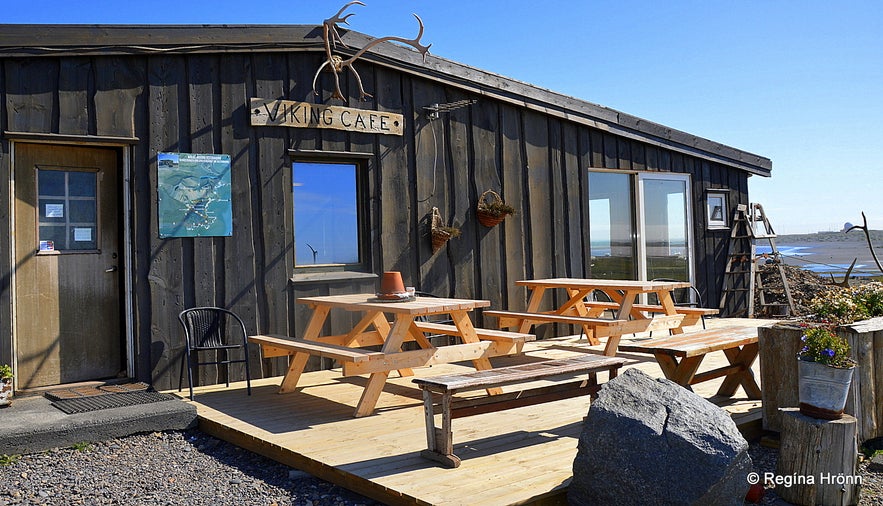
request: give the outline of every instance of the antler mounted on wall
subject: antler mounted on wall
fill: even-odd
[[[420,17],[413,13],[419,24],[419,31],[415,39],[390,36],[373,40],[349,58],[344,60],[340,55],[333,54],[332,50],[339,42],[344,48],[349,48],[342,40],[337,29],[338,23],[349,24],[347,20],[353,13],[342,15],[348,7],[355,4],[365,6],[360,0],[353,0],[342,7],[332,18],[326,19],[323,23],[323,35],[326,53],[326,61],[322,63],[315,74],[313,82],[313,90],[316,95],[320,94],[316,89],[316,83],[322,70],[327,66],[333,71],[335,88],[331,98],[345,100],[340,88],[339,74],[346,68],[350,69],[355,77],[359,90],[361,101],[372,96],[365,92],[360,76],[353,66],[354,62],[369,49],[383,42],[395,41],[410,45],[417,49],[423,57],[424,63],[431,45],[424,46],[419,43],[424,31],[424,26]]]

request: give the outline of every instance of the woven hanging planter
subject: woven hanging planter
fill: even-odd
[[[453,227],[448,227],[443,224],[441,216],[437,207],[432,207],[431,228],[431,233],[432,249],[433,254],[443,247],[448,240],[459,235],[459,230]]]
[[[483,225],[490,228],[499,224],[510,214],[514,214],[514,209],[503,202],[499,194],[494,191],[489,189],[482,193],[477,204],[477,214],[479,222]]]

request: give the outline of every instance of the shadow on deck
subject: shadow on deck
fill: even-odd
[[[489,504],[564,503],[578,440],[589,405],[587,396],[454,420],[454,451],[462,460],[461,467],[449,470],[419,456],[426,445],[423,408],[419,389],[412,382],[412,377],[390,377],[373,415],[357,419],[352,416],[366,379],[362,377],[343,378],[338,370],[305,373],[297,392],[281,395],[276,393],[280,377],[253,381],[253,396],[245,396],[244,385],[201,387],[195,401],[202,431],[387,504]],[[722,379],[696,385],[695,392],[727,410],[748,440],[759,438],[761,431],[761,401],[748,400],[741,387],[732,399],[713,396]],[[576,336],[528,343],[523,356],[494,358],[495,367],[562,357],[576,353],[601,353],[603,346],[590,347]],[[636,367],[654,377],[663,376],[653,357],[625,352],[626,368]],[[416,376],[430,376],[468,370],[468,364],[446,364],[415,370]],[[714,368],[726,363],[723,353],[710,354],[699,371]],[[709,324],[759,326],[766,321],[726,319]],[[759,363],[753,365],[759,380]]]

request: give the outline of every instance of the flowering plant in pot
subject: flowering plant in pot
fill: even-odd
[[[0,406],[5,406],[11,404],[13,393],[13,383],[12,385],[13,375],[12,368],[6,364],[2,364],[0,367]]]
[[[806,328],[801,340],[804,345],[798,354],[798,368],[799,408],[801,413],[815,418],[828,419],[839,419],[843,414],[856,363],[850,354],[850,346],[846,340],[825,327]]]

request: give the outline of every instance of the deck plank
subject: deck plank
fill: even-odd
[[[388,504],[527,504],[555,496],[561,497],[570,481],[577,443],[590,400],[586,396],[454,420],[454,447],[463,464],[457,469],[443,469],[418,454],[426,445],[421,393],[410,377],[391,377],[378,402],[376,415],[353,419],[352,411],[362,392],[364,377],[343,377],[338,369],[305,373],[295,393],[276,394],[280,378],[253,380],[253,396],[245,396],[244,384],[198,387],[195,402],[203,431]],[[581,353],[603,353],[603,344],[592,347],[577,336],[526,343],[523,356],[491,359],[496,367],[547,359],[562,358]],[[760,401],[749,401],[740,387],[733,399],[717,399],[739,424],[755,422],[760,416]],[[657,378],[663,375],[654,359],[645,355],[622,353],[627,368],[635,367]],[[418,377],[470,371],[469,363],[440,365],[414,370]],[[698,394],[711,400],[722,380],[714,380],[693,387]],[[722,353],[711,353],[699,371],[716,367],[727,361]],[[746,327],[764,324],[764,320],[745,320]],[[734,319],[725,319],[722,324],[732,325]]]

